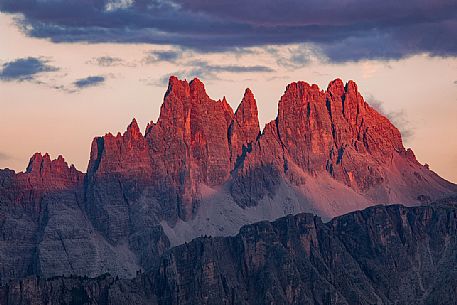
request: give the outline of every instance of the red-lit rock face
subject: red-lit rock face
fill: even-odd
[[[326,97],[324,92],[319,90],[316,85],[311,86],[303,82],[289,84],[279,102],[278,109],[278,129],[279,137],[285,148],[291,157],[300,168],[310,171],[318,171],[325,170],[325,165],[333,145],[331,121],[326,106]]]
[[[238,158],[240,158],[243,153],[243,146],[246,151],[251,144],[255,141],[260,134],[260,131],[256,101],[253,94],[249,88],[245,92],[244,96],[234,115],[228,131],[230,148],[230,156],[232,167],[234,167]]]
[[[69,191],[74,192],[78,192],[82,190],[84,174],[77,170],[73,165],[68,166],[63,157],[59,156],[53,161],[48,154],[35,153],[31,158],[25,172],[16,173],[10,170],[0,170],[0,204],[4,204],[4,208],[9,204],[20,205],[30,211],[40,211],[43,197],[52,194]]]
[[[357,85],[351,81],[344,88],[342,81],[338,79],[329,84],[327,92],[327,103],[334,135],[334,151],[328,169],[334,176],[351,186],[361,190],[366,190],[375,184],[380,183],[387,178],[379,168],[389,167],[395,155],[404,156],[406,152],[398,129],[390,123],[388,119],[378,113],[365,102],[357,89]],[[414,157],[412,162],[416,162]]]
[[[256,99],[248,88],[235,114],[225,99],[217,102],[209,98],[201,81],[195,78],[190,84],[171,76],[158,121],[147,126],[145,138],[140,134],[135,119],[123,135],[109,135],[94,139],[88,173],[89,177],[100,175],[120,175],[119,179],[134,181],[139,185],[151,187],[151,193],[171,215],[167,219],[173,222],[178,218],[189,220],[198,209],[201,196],[201,184],[213,187],[227,183],[231,184],[232,195],[241,206],[254,205],[266,194],[274,194],[275,188],[283,178],[295,185],[303,185],[305,181],[302,173],[313,175],[327,175],[376,201],[390,201],[413,196],[421,183],[414,180],[424,168],[418,164],[412,152],[403,147],[400,132],[382,115],[378,113],[365,102],[353,80],[344,85],[340,79],[333,80],[325,91],[305,82],[298,82],[289,84],[279,102],[277,119],[267,125],[260,135]],[[392,197],[389,182],[411,185],[411,193],[404,197]],[[439,182],[440,188],[446,184]],[[419,168],[412,171],[411,166]],[[428,193],[433,193],[431,186]]]
[[[274,175],[285,175],[290,182],[298,185],[306,183],[301,176],[300,171],[315,175],[328,173],[335,179],[351,187],[358,192],[365,192],[383,183],[384,179],[389,179],[388,169],[392,166],[394,157],[402,162],[418,164],[414,157],[403,158],[408,154],[403,147],[399,131],[383,116],[379,114],[368,105],[358,91],[355,83],[351,81],[345,86],[339,78],[330,83],[327,92],[321,90],[315,85],[310,85],[304,82],[290,83],[279,102],[277,119],[267,124],[262,134],[252,146],[252,151],[246,156],[237,173],[234,193],[239,194],[241,189],[255,189],[258,194],[249,197],[245,204],[252,205],[252,199],[270,191],[252,187],[259,181],[267,181],[266,185],[277,185],[277,178],[271,178],[270,168],[265,173],[260,169],[266,166],[275,168]],[[383,195],[386,201],[392,200],[387,196]]]
[[[388,202],[402,198],[416,199],[414,194],[424,188],[423,198],[433,198],[434,189],[445,190],[448,185],[416,161],[414,153],[403,147],[400,132],[382,115],[378,113],[365,102],[353,80],[344,85],[341,79],[332,80],[326,91],[305,82],[289,83],[278,104],[278,118],[267,124],[260,134],[256,101],[251,90],[247,89],[235,113],[225,99],[215,101],[209,98],[201,81],[196,78],[189,83],[171,76],[158,121],[147,126],[145,136],[142,135],[135,118],[123,134],[107,135],[94,139],[87,173],[85,193],[87,200],[95,202],[87,207],[107,214],[103,226],[122,217],[115,240],[126,233],[129,219],[125,215],[128,208],[127,200],[136,200],[142,196],[158,203],[158,218],[173,222],[179,218],[186,220],[191,219],[198,209],[202,185],[213,187],[228,183],[231,187],[232,195],[240,205],[256,205],[265,194],[272,194],[282,179],[294,185],[306,184],[302,173],[313,175],[327,175],[376,201]],[[82,174],[73,167],[68,167],[62,157],[51,161],[48,155],[34,154],[25,173],[16,176],[26,188],[45,189],[65,188],[82,183]],[[393,197],[391,183],[399,184],[403,188]],[[106,210],[105,205],[121,207],[113,216],[110,209]],[[426,185],[437,182],[437,187]],[[398,196],[406,193],[406,197]]]
[[[141,133],[135,119],[134,119],[123,134],[118,133],[115,137],[110,133],[102,137],[95,138],[92,143],[91,152],[88,169],[88,176],[95,174],[100,175],[108,174],[121,173],[129,176],[138,175],[150,175],[152,171],[148,150],[147,142]]]
[[[278,116],[278,129],[279,137],[291,159],[302,169],[314,173],[327,170],[331,175],[358,190],[366,190],[377,183],[381,183],[384,178],[377,167],[389,166],[394,154],[404,154],[405,150],[402,143],[400,132],[383,116],[378,113],[367,104],[357,90],[357,85],[350,80],[345,87],[339,78],[329,84],[327,92],[321,90],[315,85],[310,85],[303,82],[293,83],[288,86],[279,103]]]
[[[198,188],[201,183],[211,186],[223,184],[228,178],[230,171],[230,154],[227,135],[227,129],[233,116],[233,111],[225,100],[218,102],[210,99],[206,93],[204,86],[199,80],[195,79],[189,83],[171,77],[157,123],[150,127],[146,136],[149,143],[151,160],[156,173],[155,177],[168,185],[177,192],[174,196],[179,203],[179,212],[181,217],[186,219],[192,216],[192,211],[198,207]]]
[[[49,154],[36,153],[31,157],[25,173],[23,175],[25,179],[26,176],[29,181],[33,180],[37,183],[43,183],[43,186],[50,188],[48,189],[59,188],[63,188],[69,186],[75,185],[82,182],[83,174],[76,169],[74,165],[68,166],[63,157],[60,154],[57,159],[51,161]]]
[[[48,154],[35,153],[31,158],[27,167],[26,171],[16,174],[12,171],[6,170],[1,170],[0,181],[0,195],[6,195],[12,202],[29,204],[33,207],[37,208],[42,197],[47,193],[58,192],[64,190],[73,190],[82,187],[84,174],[77,170],[73,165],[68,166],[63,157],[59,155],[57,159],[52,160]]]

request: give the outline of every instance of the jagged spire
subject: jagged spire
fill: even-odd
[[[175,76],[170,76],[168,84],[168,88],[166,93],[165,94],[165,98],[172,93],[177,96],[181,96],[190,95],[190,88],[188,82],[185,80],[180,80]]]
[[[330,82],[327,88],[327,92],[335,96],[341,96],[343,95],[345,91],[345,87],[343,81],[339,78],[336,79]]]
[[[192,96],[208,98],[208,96],[206,92],[204,84],[197,78],[194,78],[189,84],[190,88],[190,92]]]
[[[250,143],[254,142],[260,133],[260,129],[258,117],[258,111],[255,98],[251,90],[248,87],[245,91],[244,96],[234,115],[233,121],[229,129],[229,138],[231,153],[231,161],[233,165],[242,153],[243,147],[247,147]]]
[[[34,176],[44,177],[49,175],[60,176],[67,179],[74,180],[78,180],[82,174],[73,165],[69,166],[62,155],[60,155],[55,159],[52,160],[48,152],[43,155],[39,152],[37,152],[31,157],[25,172]]]
[[[127,128],[126,133],[125,131],[124,136],[128,135],[133,138],[136,139],[137,139],[140,137],[142,137],[142,135],[137,122],[135,118],[134,117],[132,121]]]

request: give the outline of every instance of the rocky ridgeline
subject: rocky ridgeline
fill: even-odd
[[[166,215],[166,220],[174,222],[179,218],[185,221],[191,219],[198,210],[201,195],[200,188],[202,184],[212,187],[224,184],[232,180],[237,181],[232,193],[239,205],[257,205],[260,199],[274,191],[274,186],[283,178],[296,184],[305,184],[302,173],[314,175],[325,173],[356,191],[377,202],[417,202],[418,198],[431,201],[453,186],[426,169],[417,162],[412,151],[404,148],[399,131],[388,120],[368,105],[358,91],[356,83],[350,81],[345,86],[339,78],[330,83],[326,92],[316,86],[301,82],[289,84],[279,102],[277,119],[267,124],[264,131],[260,132],[256,102],[253,93],[248,89],[235,113],[225,100],[215,101],[209,98],[202,83],[197,78],[188,83],[171,76],[158,121],[149,125],[143,138],[134,120],[124,135],[115,137],[108,135],[94,140],[88,172],[89,177],[100,175],[117,175],[152,186],[154,195],[165,206],[162,215]],[[253,186],[259,181],[264,181],[265,189]]]
[[[189,83],[171,76],[158,121],[149,123],[143,136],[135,119],[123,134],[107,135],[93,139],[87,173],[83,174],[65,163],[62,157],[51,161],[49,155],[34,154],[25,173],[17,173],[9,170],[0,170],[0,280],[17,279],[34,274],[46,277],[66,274],[95,276],[107,272],[125,277],[135,276],[137,270],[152,268],[160,255],[169,248],[203,234],[220,235],[234,234],[242,225],[264,219],[273,219],[287,214],[308,211],[316,212],[325,219],[378,203],[402,203],[410,205],[429,202],[455,193],[457,188],[417,162],[412,151],[404,148],[399,131],[384,117],[367,104],[352,81],[344,85],[340,78],[331,82],[326,92],[304,82],[290,83],[279,102],[277,118],[260,130],[256,100],[248,88],[235,113],[225,99],[215,101],[208,96],[202,83],[196,78]]]
[[[242,227],[238,235],[231,237],[202,237],[167,251],[152,270],[138,274],[134,279],[126,280],[107,275],[92,279],[80,277],[61,277],[49,279],[29,278],[21,281],[9,283],[0,289],[0,303],[6,305],[75,304],[154,304],[167,305],[190,304],[242,304],[246,305],[263,304],[395,304],[399,305],[424,304],[456,304],[455,291],[457,284],[456,254],[457,248],[457,211],[455,205],[440,205],[410,208],[395,205],[373,207],[338,217],[327,223],[312,214],[289,215],[272,223],[266,221]]]

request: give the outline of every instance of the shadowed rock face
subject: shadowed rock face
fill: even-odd
[[[352,80],[345,85],[339,78],[331,82],[326,92],[304,82],[290,83],[278,103],[278,116],[260,132],[256,99],[248,88],[235,114],[225,99],[215,101],[208,96],[202,83],[196,78],[189,83],[171,76],[158,121],[149,123],[143,136],[135,119],[123,134],[107,135],[93,139],[88,169],[86,175],[66,164],[61,156],[52,161],[48,155],[34,154],[25,173],[17,173],[9,170],[0,170],[0,279],[4,281],[34,274],[46,277],[71,274],[95,276],[107,272],[131,278],[138,269],[148,270],[153,267],[158,257],[169,248],[205,234],[226,236],[235,234],[242,225],[261,220],[271,220],[285,215],[311,211],[326,219],[379,203],[423,204],[457,192],[457,188],[417,162],[412,151],[404,149],[399,131],[385,118],[366,104]]]
[[[49,155],[37,153],[31,157],[26,172],[17,174],[9,170],[0,170],[0,225],[2,237],[0,241],[0,277],[2,281],[13,278],[20,278],[28,274],[39,274],[41,268],[48,263],[38,258],[40,250],[40,241],[47,242],[49,236],[45,230],[46,224],[52,221],[50,214],[54,209],[53,202],[60,202],[61,206],[56,209],[64,210],[67,205],[73,206],[82,203],[82,190],[83,174],[67,164],[60,155],[56,160],[51,160]],[[56,255],[63,247],[51,249]],[[53,266],[54,270],[62,271],[61,266]],[[64,226],[66,222],[62,222],[60,226]],[[59,240],[54,235],[52,239]],[[70,270],[67,265],[64,270]],[[41,248],[41,253],[46,250]]]
[[[309,214],[284,217],[272,223],[266,221],[242,227],[238,235],[231,237],[211,237],[199,238],[166,252],[151,271],[139,274],[134,279],[124,280],[105,275],[94,279],[73,277],[45,279],[30,278],[19,282],[12,282],[0,289],[0,302],[5,305],[36,304],[158,304],[162,305],[195,304],[395,304],[456,304],[455,293],[457,286],[456,254],[457,248],[457,211],[454,205],[440,205],[410,208],[396,205],[373,207],[338,217],[324,224],[319,217]]]

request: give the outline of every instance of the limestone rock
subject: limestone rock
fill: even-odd
[[[244,96],[234,115],[233,119],[229,127],[228,131],[230,150],[231,154],[230,159],[233,167],[237,166],[237,161],[242,162],[241,158],[250,150],[253,142],[255,142],[260,133],[257,104],[253,94],[249,88],[245,92]]]
[[[456,274],[457,228],[456,207],[452,205],[440,205],[410,208],[398,205],[373,207],[338,217],[327,223],[311,214],[290,215],[272,222],[261,222],[244,226],[236,236],[220,238],[202,237],[172,249],[163,255],[156,267],[129,280],[121,279],[106,275],[93,279],[78,277],[63,277],[48,279],[29,278],[19,282],[12,282],[0,288],[0,303],[8,305],[61,303],[66,304],[151,304],[172,305],[195,304],[242,304],[246,305],[277,304],[360,304],[400,305],[455,304]]]
[[[158,121],[149,123],[143,136],[136,121],[132,121],[123,134],[96,137],[92,143],[89,164],[85,174],[68,165],[61,156],[52,161],[48,154],[34,154],[25,172],[17,173],[8,169],[0,170],[0,277],[1,282],[23,278],[29,275],[50,276],[71,274],[94,276],[107,272],[125,277],[132,277],[137,270],[150,270],[157,265],[159,257],[173,245],[178,245],[205,234],[224,236],[235,234],[242,225],[261,220],[272,220],[288,214],[311,212],[319,214],[324,220],[380,203],[429,204],[436,200],[457,193],[457,187],[418,162],[412,150],[404,148],[399,130],[367,104],[352,81],[345,85],[339,78],[331,82],[326,91],[302,81],[288,85],[278,104],[278,116],[260,132],[256,102],[252,93],[248,88],[235,114],[225,98],[215,101],[209,97],[202,82],[196,78],[189,83],[171,76]],[[288,302],[296,296],[308,299],[307,288],[287,287],[285,295]],[[254,266],[264,263],[261,253],[249,253],[246,264]],[[308,252],[319,237],[312,235],[303,238],[303,251]],[[211,278],[204,291],[208,289],[230,288],[216,278]],[[314,228],[308,223],[305,228],[319,233],[331,229],[326,224]],[[242,303],[248,295],[227,294],[222,296]],[[196,259],[202,246],[205,252],[209,246],[204,242],[193,244]],[[343,300],[341,291],[333,287],[327,295]],[[211,275],[215,267],[205,260],[204,274]],[[230,252],[233,248],[224,248],[227,241],[211,240],[211,243],[224,243],[221,251]],[[175,273],[174,266],[164,264],[163,268]],[[315,270],[307,265],[296,267],[307,271]],[[186,275],[193,267],[185,266],[182,272]],[[326,277],[321,285],[334,285]],[[376,297],[370,293],[369,301],[374,301]],[[254,244],[262,250],[262,244]]]

